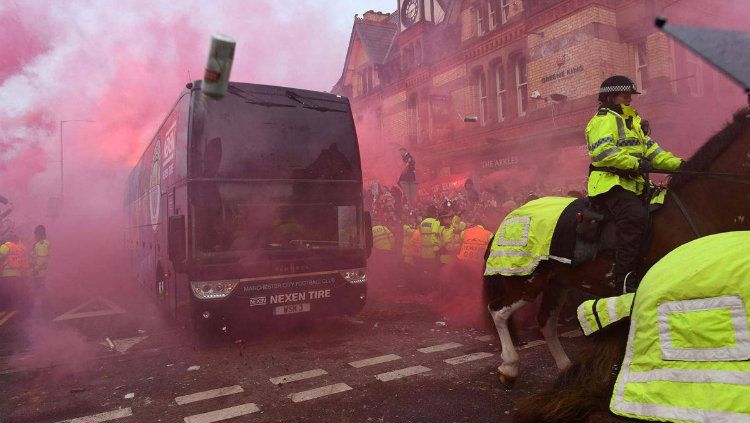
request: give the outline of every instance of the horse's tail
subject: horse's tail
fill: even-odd
[[[586,420],[592,413],[607,412],[617,373],[624,356],[629,324],[629,319],[624,319],[605,328],[593,335],[591,341],[571,367],[561,373],[549,389],[522,399],[517,403],[513,418],[514,423],[538,423],[581,422]]]

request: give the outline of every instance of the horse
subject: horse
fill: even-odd
[[[713,136],[686,161],[678,172],[672,175],[667,185],[668,193],[661,208],[652,214],[652,228],[651,240],[643,258],[642,273],[671,250],[698,237],[721,232],[750,229],[750,109],[742,109],[733,116],[733,120]],[[603,284],[605,274],[613,270],[613,257],[598,255],[595,259],[575,267],[566,264],[550,261],[542,262],[532,274],[527,276],[506,276],[496,275],[484,277],[484,300],[501,342],[501,363],[497,370],[498,380],[508,388],[513,386],[519,371],[519,357],[509,330],[508,322],[514,312],[541,296],[541,304],[537,319],[542,334],[559,370],[567,369],[572,364],[560,342],[557,331],[559,313],[568,291],[574,287],[589,294],[602,297],[619,294],[616,287]]]

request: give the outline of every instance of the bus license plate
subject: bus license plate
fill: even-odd
[[[303,303],[299,304],[295,304],[280,306],[275,307],[273,314],[276,315],[281,315],[308,312],[310,311],[310,303]]]

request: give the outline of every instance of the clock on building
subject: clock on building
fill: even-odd
[[[414,24],[419,18],[420,13],[419,0],[403,0],[400,11],[401,20],[403,27],[408,27]]]

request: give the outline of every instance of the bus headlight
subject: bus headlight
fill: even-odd
[[[359,268],[340,272],[341,276],[348,282],[352,284],[357,284],[366,283],[367,281],[366,268]]]
[[[227,297],[236,287],[239,283],[239,280],[222,280],[220,281],[192,281],[191,284],[192,291],[196,298],[201,299],[214,299]]]

